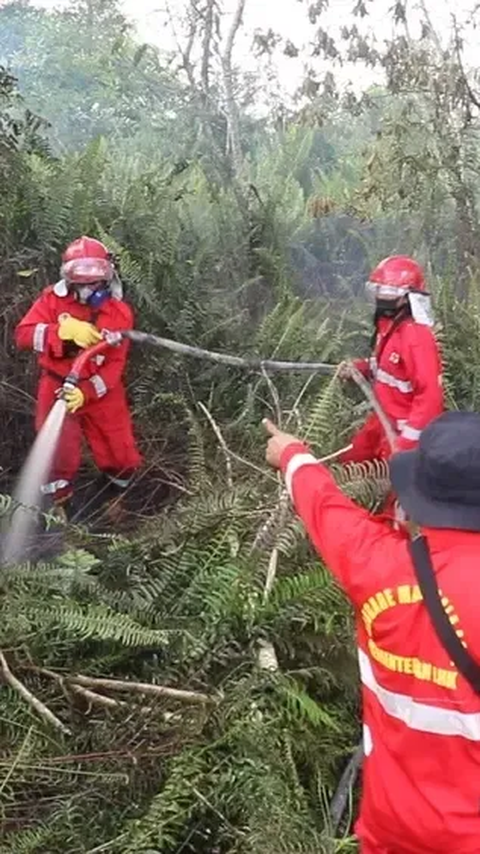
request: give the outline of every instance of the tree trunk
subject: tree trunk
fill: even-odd
[[[232,53],[235,40],[238,31],[241,26],[246,0],[238,0],[237,6],[227,40],[226,47],[221,59],[222,63],[223,79],[226,102],[226,109],[228,133],[228,146],[231,153],[232,162],[235,175],[238,175],[243,162],[243,156],[240,137],[240,126],[237,107],[234,94],[233,83],[232,60]]]

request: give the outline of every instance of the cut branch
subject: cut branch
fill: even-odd
[[[65,735],[71,735],[71,731],[36,697],[14,676],[10,669],[3,653],[0,650],[0,671],[6,683],[23,698],[32,709],[46,722]]]
[[[218,702],[217,698],[200,693],[176,689],[164,686],[146,683],[89,677],[83,675],[69,676],[69,681],[88,688],[94,688],[120,692],[132,692],[161,697],[188,703],[197,704],[214,704]]]
[[[101,695],[77,684],[71,683],[68,687],[75,693],[84,698],[90,705],[94,704],[101,705],[107,708],[113,708],[117,709],[122,706],[127,705],[122,701],[117,701],[112,698]]]

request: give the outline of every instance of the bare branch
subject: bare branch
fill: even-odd
[[[194,90],[196,87],[193,66],[191,60],[191,55],[197,31],[197,20],[193,18],[190,22],[190,27],[186,47],[183,48],[176,29],[174,17],[168,0],[166,0],[166,9],[171,29],[177,48],[182,60],[182,65],[187,75],[190,84]]]
[[[428,10],[426,5],[425,0],[419,0],[419,7],[421,10],[436,48],[440,52],[444,51],[443,50],[441,42],[437,32],[434,27]]]
[[[43,720],[65,735],[71,735],[71,731],[37,698],[13,675],[2,651],[0,651],[0,671],[6,683],[21,696],[34,711],[43,718]]]
[[[226,443],[220,430],[213,417],[207,408],[202,402],[198,402],[198,406],[204,413],[208,419],[224,453],[226,463],[227,475],[227,485],[231,491],[233,488],[233,482],[231,458],[231,453]]]
[[[119,692],[132,692],[166,698],[173,700],[195,704],[214,704],[218,701],[217,698],[200,693],[176,689],[164,686],[148,683],[97,678],[79,675],[69,677],[69,682],[88,687]]]
[[[113,708],[117,709],[122,706],[127,705],[122,701],[117,701],[112,698],[101,695],[77,684],[72,683],[68,687],[75,693],[83,697],[90,705],[95,704],[101,705],[107,708]]]
[[[282,425],[282,412],[279,394],[277,389],[275,385],[269,376],[264,366],[262,366],[262,373],[269,389],[273,402],[275,414],[275,418],[277,426],[281,429]]]

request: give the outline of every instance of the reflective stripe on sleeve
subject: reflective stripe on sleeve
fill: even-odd
[[[100,375],[96,374],[90,378],[90,382],[91,382],[94,388],[98,398],[103,397],[107,392],[107,387],[104,381]]]
[[[289,495],[293,500],[292,485],[293,475],[298,471],[298,469],[306,465],[318,465],[318,461],[312,454],[306,453],[299,453],[292,457],[287,466],[285,474],[285,484]]]
[[[382,687],[378,682],[373,671],[371,663],[365,652],[359,649],[358,651],[361,681],[374,695],[385,713],[390,716],[402,722],[409,728],[413,730],[439,735],[460,737],[475,742],[480,742],[480,713],[465,713],[451,709],[446,709],[422,703],[407,695],[390,691]]]
[[[375,376],[375,380],[396,389],[404,394],[410,394],[413,390],[412,384],[408,381],[405,381],[398,379],[382,369],[377,369]]]
[[[412,427],[405,423],[401,431],[401,435],[406,439],[413,441],[417,441],[420,437],[422,431],[418,429]]]
[[[35,327],[33,337],[33,348],[35,352],[43,353],[45,346],[45,341],[47,329],[47,323],[38,323]]]

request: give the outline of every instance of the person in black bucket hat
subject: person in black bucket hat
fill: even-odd
[[[362,686],[364,756],[360,813],[355,828],[362,854],[480,854],[480,526],[480,414],[455,412],[441,415],[423,430],[417,450],[400,452],[390,460],[392,482],[403,509],[422,534],[412,541],[344,496],[326,467],[319,463],[305,444],[265,421],[268,434],[267,461],[283,473],[287,490],[317,552],[351,601],[355,611],[359,669]],[[431,589],[449,639],[442,635],[432,607]],[[430,589],[419,567],[419,549],[428,568]],[[478,683],[464,665],[466,656],[473,667]]]
[[[480,414],[467,412],[448,412],[436,419],[423,432],[416,450],[396,454],[390,462],[391,481],[403,508],[410,518],[419,526],[446,529],[455,529],[480,532]]]

